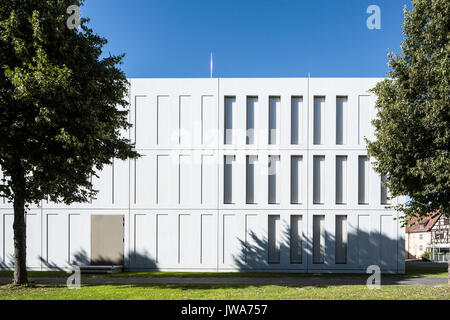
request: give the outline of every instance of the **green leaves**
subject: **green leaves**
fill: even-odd
[[[36,203],[48,197],[53,201],[69,203],[89,201],[96,192],[92,190],[91,176],[114,158],[126,159],[138,156],[129,140],[118,133],[129,127],[126,110],[128,105],[126,98],[128,83],[124,74],[117,66],[122,62],[123,56],[101,58],[102,48],[107,41],[95,34],[86,24],[88,20],[83,18],[80,31],[69,30],[66,26],[67,15],[66,10],[69,5],[81,5],[84,1],[72,0],[47,1],[43,0],[25,0],[21,1],[5,0],[0,5],[0,132],[0,166],[6,178],[17,176],[18,167],[23,167],[26,179],[26,192],[25,199],[27,203]],[[16,191],[13,179],[7,179],[6,185],[0,189],[0,193],[12,200]]]
[[[450,83],[450,2],[443,0],[413,0],[413,11],[405,11],[404,32],[405,38],[401,46],[402,51],[401,55],[389,54],[390,78],[381,82],[372,90],[377,94],[377,118],[373,121],[376,131],[376,140],[368,143],[368,151],[375,159],[375,167],[378,172],[389,177],[388,186],[393,196],[407,195],[410,199],[408,203],[397,208],[406,214],[405,223],[417,215],[424,216],[431,212],[440,210],[450,217]]]

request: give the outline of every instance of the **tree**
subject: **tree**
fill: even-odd
[[[393,197],[408,195],[407,203],[396,208],[404,213],[404,223],[408,223],[414,217],[424,217],[433,212],[441,212],[450,217],[450,92],[450,2],[446,0],[412,0],[413,7],[411,11],[404,9],[404,39],[401,46],[401,55],[389,53],[390,78],[378,83],[372,91],[379,97],[376,104],[377,116],[373,123],[376,133],[376,140],[368,143],[369,154],[375,158],[375,170],[387,177],[387,185]]]
[[[28,283],[26,268],[26,231],[25,216],[29,204],[39,204],[44,198],[59,203],[87,202],[98,192],[92,189],[91,177],[106,164],[111,164],[113,158],[126,159],[138,156],[129,140],[123,137],[121,132],[129,127],[127,120],[127,100],[128,84],[125,74],[116,66],[122,62],[123,55],[101,58],[102,48],[107,42],[86,26],[88,19],[82,19],[80,29],[71,30],[66,26],[69,15],[66,11],[70,5],[83,5],[84,0],[3,0],[0,6],[0,167],[6,178],[0,188],[0,194],[14,204],[14,247],[15,263],[14,282],[19,285]]]

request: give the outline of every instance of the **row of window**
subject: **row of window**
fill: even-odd
[[[289,243],[290,251],[290,264],[303,264],[303,223],[301,215],[291,215]],[[325,264],[325,243],[326,239],[325,224],[325,215],[315,215],[313,219],[313,231],[312,256],[314,264]],[[334,235],[335,264],[347,264],[347,244],[348,240],[347,227],[347,215],[337,215],[335,219],[335,237]],[[280,259],[280,216],[271,214],[268,218],[268,264],[280,264]]]
[[[281,97],[277,96],[269,96],[268,123],[268,145],[276,145],[280,144],[281,113]],[[346,145],[348,133],[348,96],[336,96],[336,124],[335,141],[336,145]],[[325,144],[325,108],[326,96],[314,96],[313,124],[314,128],[313,133],[313,145],[321,145]],[[303,96],[291,96],[291,145],[297,145],[302,144],[302,128]],[[233,144],[233,128],[236,127],[236,96],[225,96],[224,123],[224,144],[229,145]],[[359,100],[358,123],[358,144],[364,144],[364,137],[368,135],[370,124],[369,112],[370,106],[369,96],[360,96]],[[258,97],[247,97],[246,114],[246,144],[251,145],[255,144],[255,132],[257,128],[255,116],[257,114],[258,102]]]
[[[291,204],[302,204],[303,202],[303,158],[302,156],[291,156],[290,180]],[[268,183],[268,204],[280,204],[280,163],[281,157],[278,155],[270,155],[268,161],[267,175]],[[313,204],[324,204],[325,200],[325,156],[314,156],[313,161]],[[341,205],[347,204],[347,156],[337,156],[336,161],[335,194],[336,204]],[[367,156],[359,156],[358,161],[358,203],[361,205],[369,205],[369,160]],[[256,164],[258,160],[258,155],[248,155],[246,158],[246,204],[257,204],[255,193],[255,184],[259,182],[255,178]],[[224,204],[233,204],[233,164],[236,158],[234,155],[224,156]],[[385,177],[381,177],[381,194],[380,205],[390,205],[388,191],[384,184],[386,181]]]

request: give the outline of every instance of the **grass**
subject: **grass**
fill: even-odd
[[[198,272],[128,272],[109,275],[85,275],[83,276],[96,277],[134,278],[132,277],[141,278],[159,278],[168,277],[191,278],[209,278],[213,277],[222,278],[255,277],[308,277],[312,276],[311,274],[301,273],[258,273],[254,272],[228,273]],[[447,265],[437,265],[408,263],[406,266],[406,273],[403,275],[393,275],[391,276],[408,277],[448,277]],[[66,272],[54,271],[45,272],[29,271],[29,278],[50,277],[66,277],[68,276]],[[328,277],[343,277],[354,276],[368,277],[364,274],[322,274],[313,276]],[[12,271],[0,271],[0,277],[6,278],[14,276]]]
[[[0,286],[0,300],[127,300],[253,300],[418,300],[450,300],[450,289],[449,285],[435,286],[384,286],[379,290],[370,290],[365,286],[339,286],[317,287],[300,287],[268,285],[264,286],[232,285],[201,285],[149,284],[147,285],[84,285],[80,290],[69,290],[63,286],[53,285],[38,285],[32,288],[14,287],[10,285]]]

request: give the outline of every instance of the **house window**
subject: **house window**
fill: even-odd
[[[423,240],[423,234],[419,234],[419,240]]]
[[[419,247],[419,251],[423,251],[423,245],[420,245]]]
[[[419,228],[421,229],[421,230],[425,228],[425,225],[424,224],[420,224]]]

